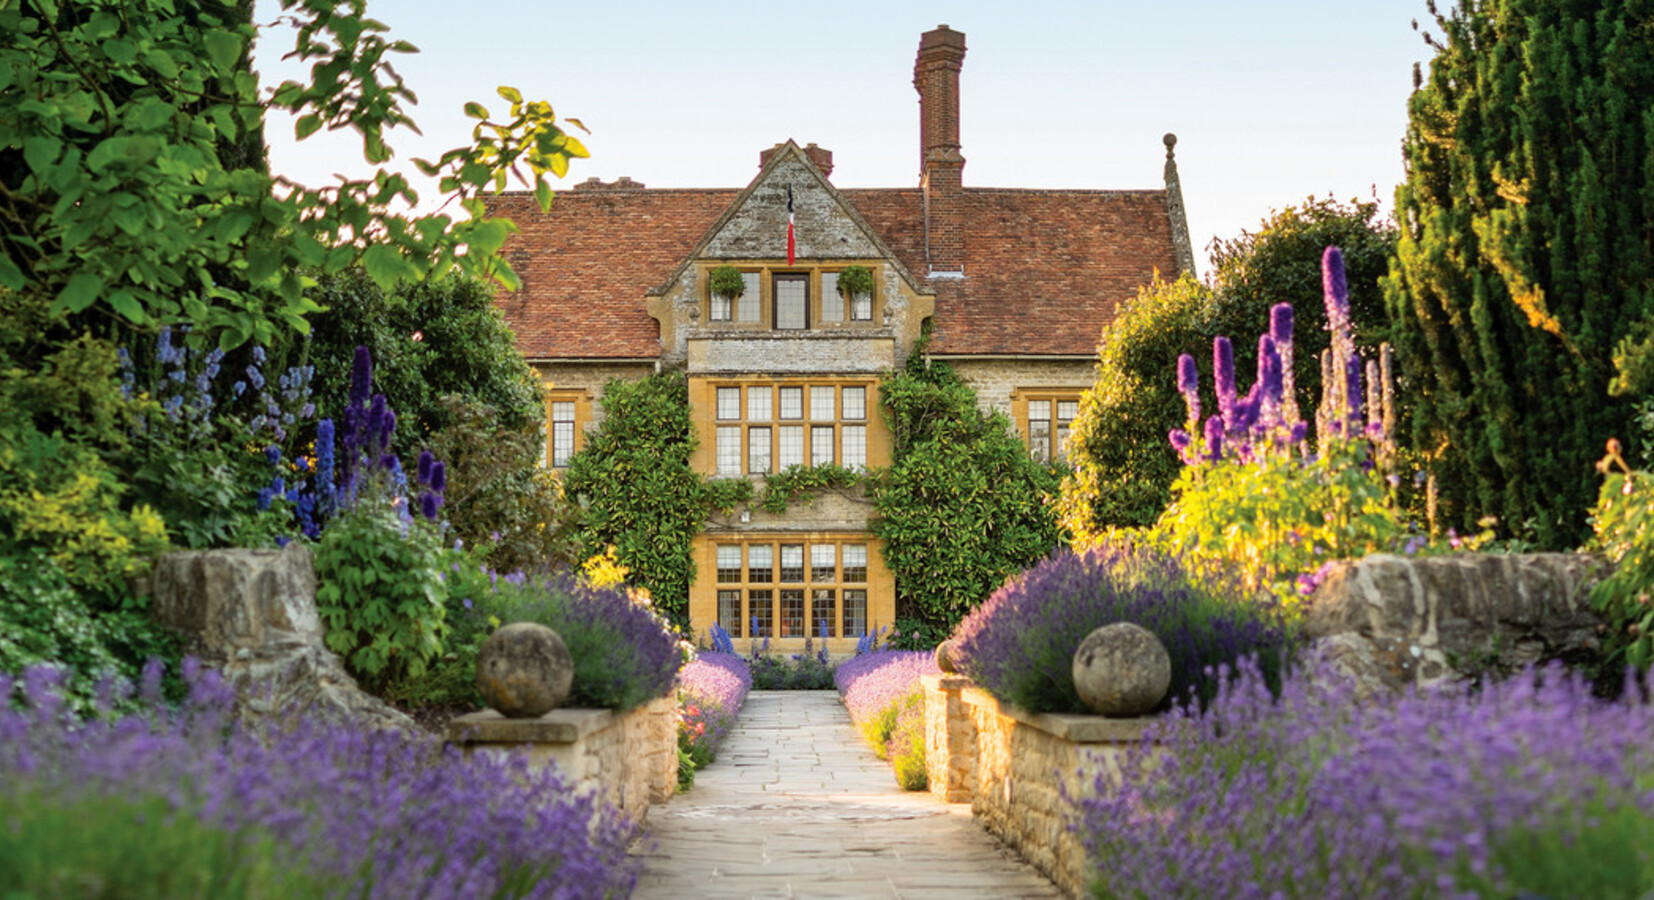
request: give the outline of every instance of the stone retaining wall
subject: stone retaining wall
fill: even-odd
[[[963,677],[930,675],[921,677],[926,697],[927,766],[933,794],[949,802],[971,802],[974,820],[1012,847],[1069,895],[1080,896],[1089,880],[1089,865],[1079,837],[1069,829],[1077,815],[1071,799],[1095,792],[1098,775],[1117,781],[1126,756],[1139,741],[1151,719],[1110,719],[1092,715],[1032,714],[999,701]]]
[[[508,719],[493,710],[469,714],[451,722],[448,741],[469,753],[527,750],[530,765],[538,768],[552,761],[566,778],[578,787],[590,789],[621,811],[635,826],[643,821],[651,803],[663,803],[673,796],[677,783],[677,700],[670,694],[625,713],[596,709],[558,709],[532,719]]]

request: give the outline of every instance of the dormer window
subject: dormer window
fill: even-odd
[[[804,274],[776,274],[774,278],[774,303],[773,318],[774,328],[778,330],[804,330],[809,328],[809,277]]]

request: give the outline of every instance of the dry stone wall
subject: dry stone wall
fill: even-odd
[[[1593,662],[1601,651],[1600,620],[1589,605],[1590,590],[1610,569],[1604,558],[1588,554],[1552,553],[1544,554],[1463,554],[1421,558],[1379,554],[1333,566],[1308,602],[1303,634],[1364,693],[1448,682],[1489,672],[1503,673],[1549,659],[1583,663]]]
[[[530,766],[541,767],[551,763],[576,786],[595,791],[601,799],[623,812],[634,825],[643,821],[651,804],[667,802],[677,785],[677,697],[668,695],[625,713],[592,709],[559,709],[531,719],[509,719],[492,710],[459,717],[450,726],[449,741],[468,754],[526,752]]]

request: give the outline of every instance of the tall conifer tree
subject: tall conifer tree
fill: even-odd
[[[1446,16],[1430,3],[1441,35],[1425,37],[1436,51],[1426,82],[1417,72],[1404,151],[1408,178],[1398,191],[1399,263],[1385,284],[1404,375],[1418,399],[1412,437],[1440,481],[1442,524],[1470,528],[1480,517],[1497,516],[1500,532],[1528,537],[1551,549],[1574,546],[1586,535],[1586,514],[1599,482],[1592,468],[1607,439],[1630,431],[1630,403],[1609,395],[1616,346],[1654,321],[1654,3],[1649,0],[1466,0]]]

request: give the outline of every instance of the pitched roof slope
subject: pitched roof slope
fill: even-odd
[[[936,296],[934,354],[1091,355],[1101,331],[1156,271],[1175,278],[1177,264],[1164,191],[1025,190],[1024,189],[964,188],[965,279],[931,279]],[[842,191],[914,273],[926,273],[922,197],[918,190],[851,190]]]
[[[1102,330],[1157,270],[1169,278],[1178,271],[1164,191],[1021,190],[966,187],[965,193],[965,279],[923,279],[926,271],[922,193],[916,189],[841,189],[841,193],[914,276],[936,293],[934,354],[1091,355]],[[507,193],[490,201],[490,210],[514,219],[522,232],[506,243],[505,254],[524,282],[521,291],[501,295],[500,306],[517,334],[519,350],[530,358],[631,358],[659,356],[658,325],[645,311],[644,295],[667,279],[741,192],[736,190],[613,189],[560,192],[549,214],[540,214],[530,193]]]
[[[609,189],[560,191],[547,214],[541,214],[530,192],[509,192],[489,199],[490,213],[512,219],[521,231],[504,244],[505,257],[523,281],[520,291],[500,293],[499,304],[516,335],[518,350],[530,359],[573,358],[652,358],[660,356],[659,325],[645,310],[644,294],[666,278],[740,191],[731,189]]]

